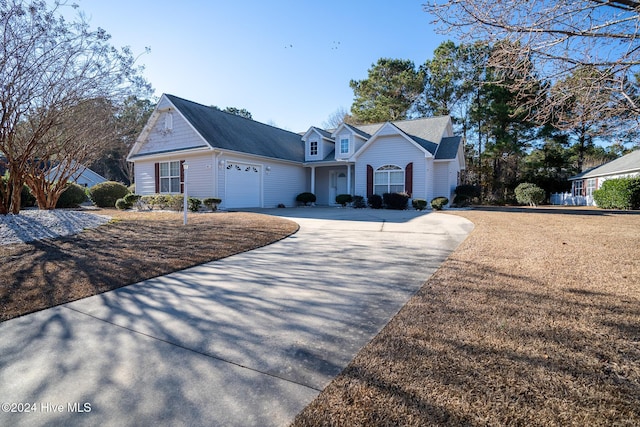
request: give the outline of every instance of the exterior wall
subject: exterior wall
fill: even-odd
[[[455,169],[452,164],[452,162],[434,162],[434,193],[433,197],[438,197],[443,196],[448,198],[451,203],[452,201],[452,194],[455,189],[457,176]]]
[[[331,153],[331,151],[335,150],[335,144],[325,139],[324,139],[320,142],[322,142],[322,150],[323,148],[322,154],[322,158],[320,159],[323,159]]]
[[[139,160],[135,162],[135,172],[136,194],[144,195],[155,194],[155,162],[179,161],[184,160],[189,166],[187,172],[187,194],[192,197],[203,198],[214,197],[214,156],[210,153],[195,156],[173,155],[157,159],[145,160]]]
[[[351,131],[344,129],[336,136],[335,141],[335,159],[344,159],[348,158],[355,153],[354,148],[354,137]],[[344,137],[349,139],[349,152],[344,154],[340,153],[341,141]]]
[[[180,115],[174,108],[171,112],[162,112],[150,132],[146,140],[141,146],[139,150],[136,154],[141,154],[159,152],[171,149],[176,150],[207,145],[206,143],[191,127]],[[172,130],[165,130],[165,119],[168,114],[172,114]],[[163,98],[160,105],[156,108],[159,110],[170,106],[169,101]]]
[[[309,182],[309,171],[301,165],[294,164],[250,156],[246,156],[239,154],[225,154],[219,155],[218,162],[223,162],[222,166],[218,165],[218,177],[217,181],[218,185],[218,197],[222,199],[220,207],[225,209],[225,199],[227,195],[227,189],[225,183],[225,166],[227,162],[238,162],[259,165],[262,173],[261,182],[262,202],[260,207],[270,208],[275,207],[281,203],[287,206],[295,206],[295,198],[298,194],[308,190]]]
[[[307,139],[305,143],[305,161],[316,161],[321,160],[329,153],[325,151],[325,146],[322,136],[318,133],[314,131]],[[310,155],[310,146],[312,141],[317,142],[318,146],[318,155]]]
[[[325,167],[317,167],[315,170],[316,175],[315,178],[315,185],[316,205],[329,205],[329,189],[330,179],[329,177],[331,168]]]
[[[416,198],[427,198],[429,193],[430,181],[427,180],[427,161],[425,161],[425,154],[419,149],[402,137],[398,135],[380,136],[362,153],[358,156],[355,168],[355,195],[361,195],[366,197],[366,187],[367,183],[366,174],[366,169],[367,165],[371,165],[374,170],[385,165],[396,165],[405,170],[407,164],[413,162],[413,192],[412,196]]]

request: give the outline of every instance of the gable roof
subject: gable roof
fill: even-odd
[[[640,150],[636,150],[619,158],[594,168],[572,177],[569,180],[581,179],[598,177],[602,176],[620,174],[634,172],[640,172]]]
[[[438,147],[435,156],[435,160],[452,160],[456,158],[461,140],[461,136],[454,136],[452,137],[443,137]]]
[[[177,97],[173,95],[165,94],[166,97],[211,147],[273,158],[302,162],[304,161],[304,145],[299,134],[287,131],[249,119]]]

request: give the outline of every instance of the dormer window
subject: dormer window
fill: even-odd
[[[341,154],[345,154],[349,153],[349,139],[347,138],[342,138],[340,141],[340,152]]]
[[[309,150],[309,152],[310,156],[317,156],[318,154],[318,141],[310,141]]]

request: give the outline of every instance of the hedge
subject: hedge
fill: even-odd
[[[640,177],[634,178],[623,178],[606,180],[602,185],[600,189],[596,190],[593,194],[594,200],[598,207],[605,209],[621,209],[625,210],[632,209],[640,209]]]

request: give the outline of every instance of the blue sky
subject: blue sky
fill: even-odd
[[[154,88],[156,96],[168,93],[207,105],[229,106],[249,109],[254,119],[293,131],[305,131],[310,125],[321,126],[337,108],[349,109],[353,100],[353,93],[349,86],[349,80],[366,78],[368,69],[381,57],[411,59],[417,66],[432,57],[433,51],[446,37],[436,34],[429,15],[422,10],[423,0],[365,1],[247,0],[208,1],[76,0],[92,27],[101,27],[112,35],[112,44],[117,47],[130,46],[134,52],[141,53],[149,46],[152,52],[140,56],[139,63],[145,66],[144,75]]]

